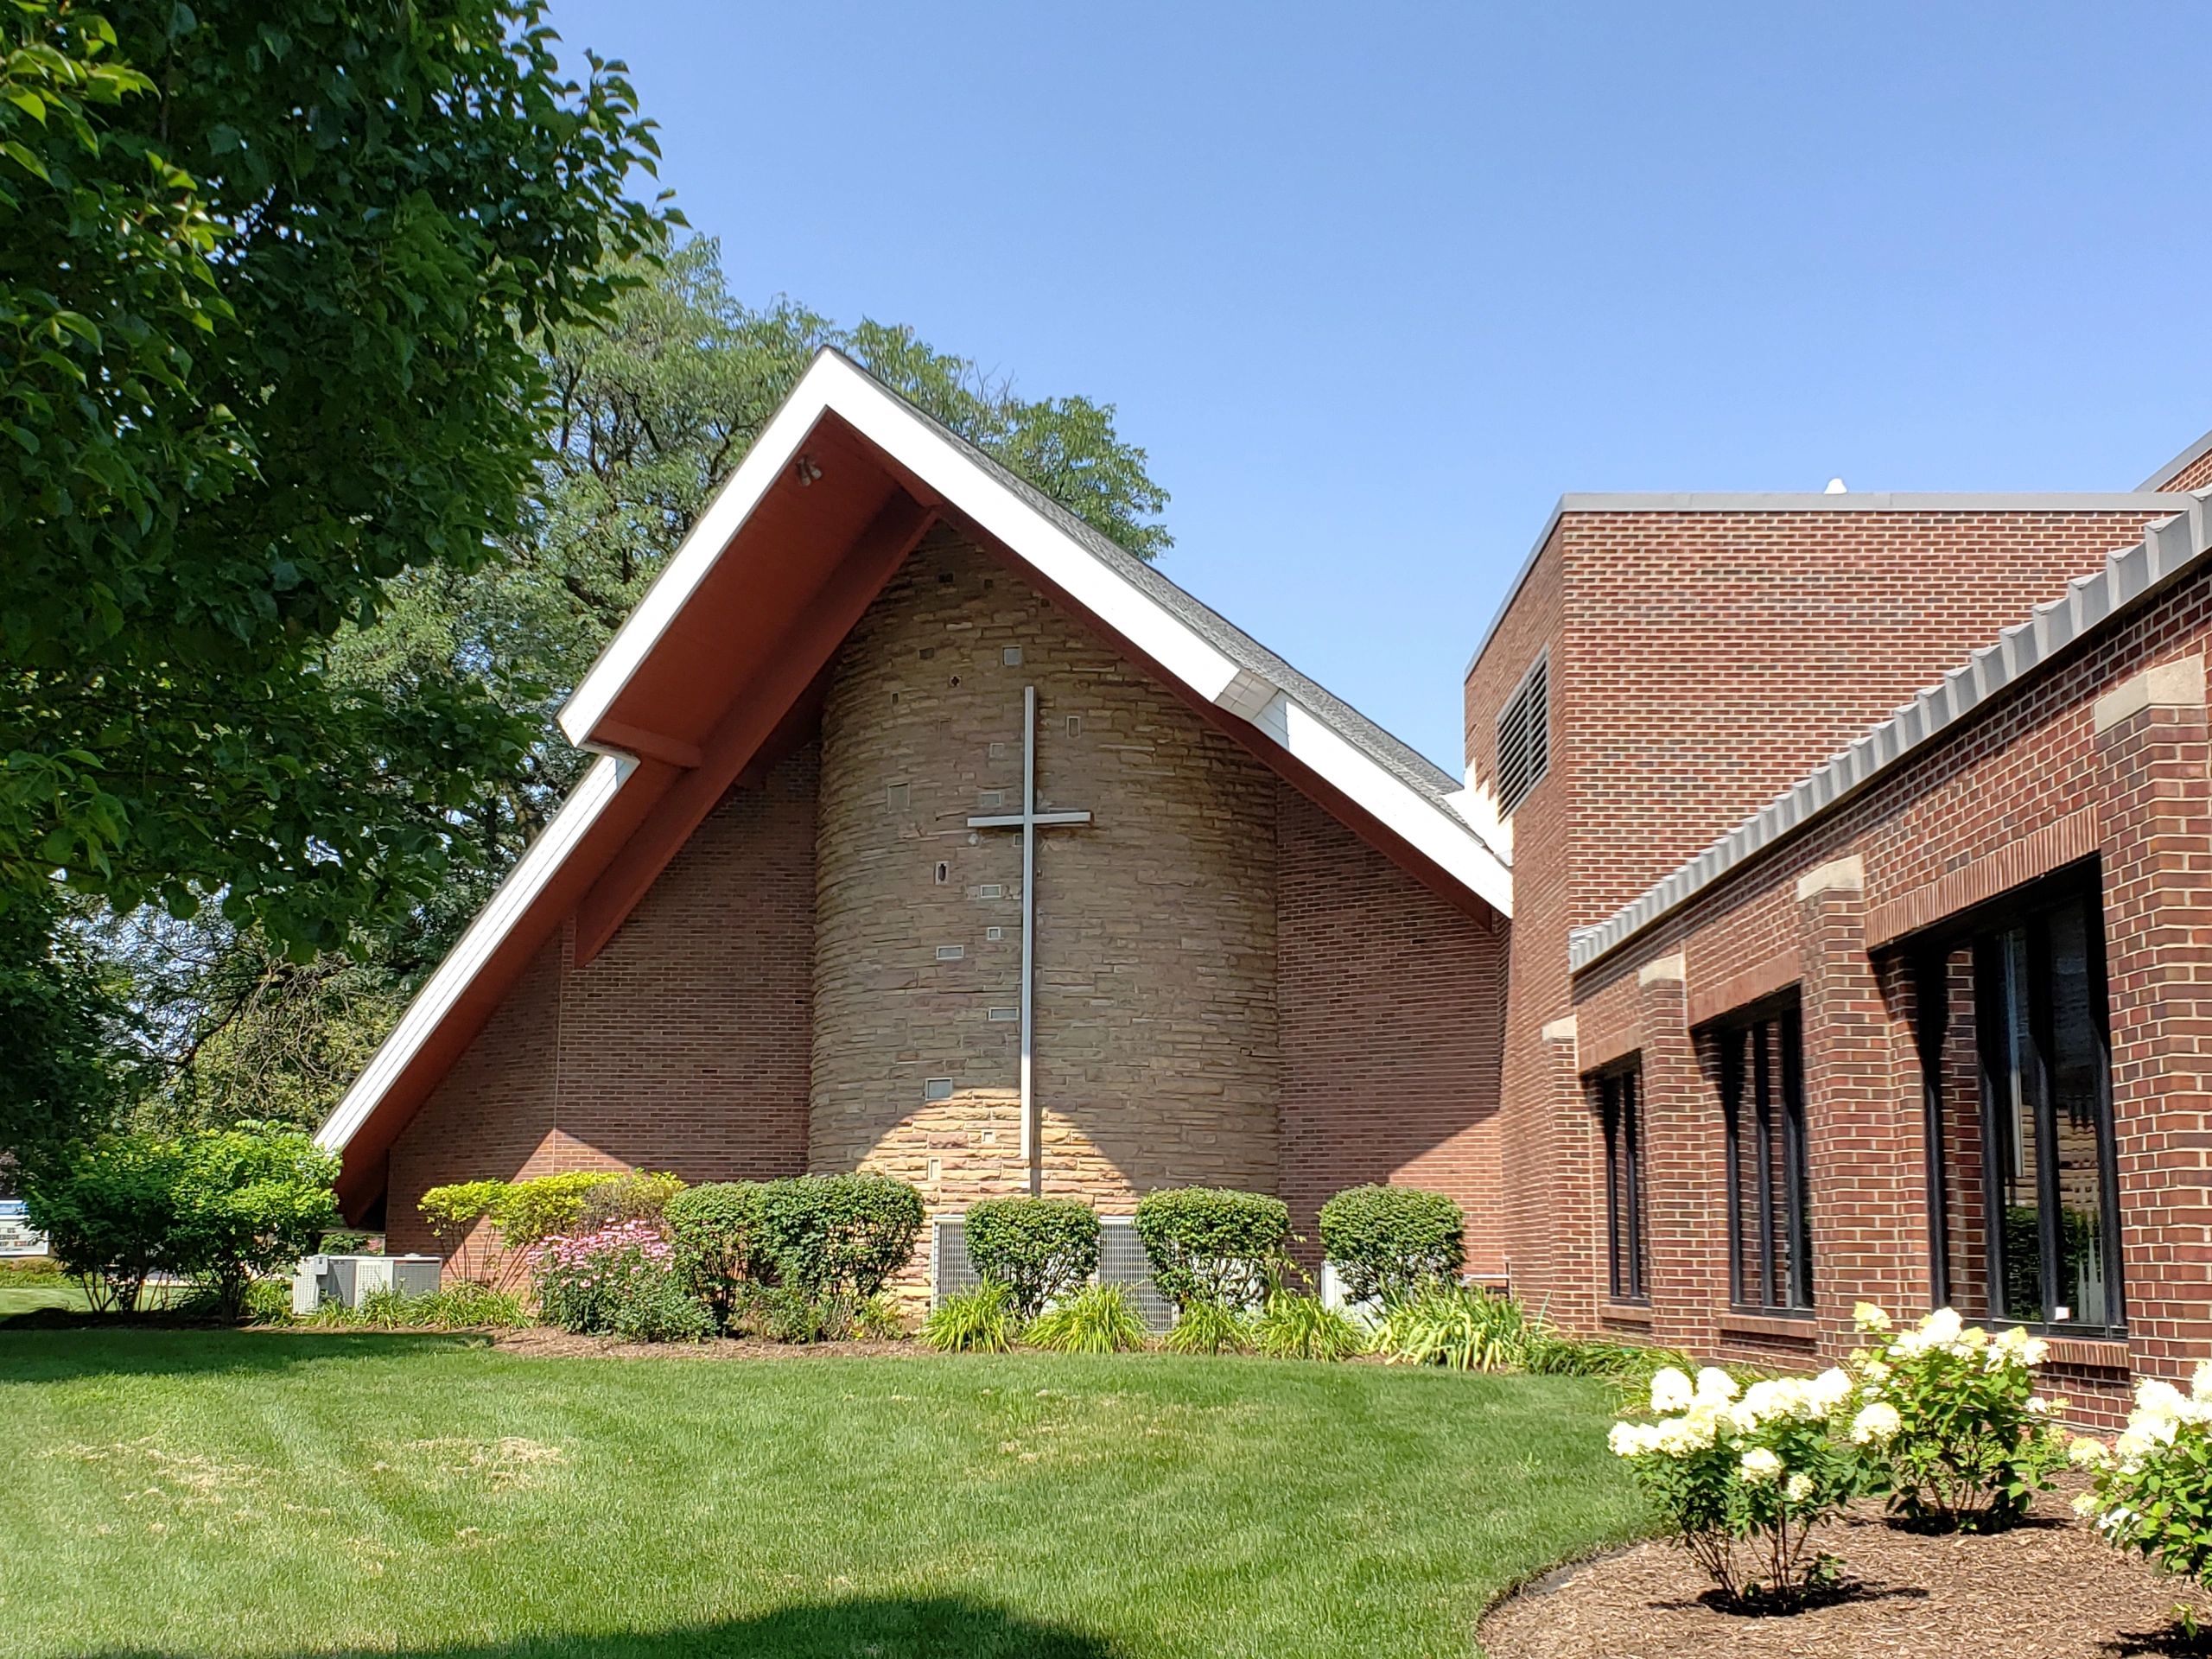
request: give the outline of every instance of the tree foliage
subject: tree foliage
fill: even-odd
[[[652,164],[652,137],[617,66],[564,79],[537,0],[322,0],[275,10],[242,0],[114,0],[102,16],[67,0],[16,0],[0,25],[0,903],[42,890],[54,874],[126,910],[150,899],[182,915],[212,895],[293,956],[342,944],[363,921],[404,915],[438,892],[450,827],[519,765],[529,728],[467,676],[378,684],[335,671],[326,647],[342,629],[371,626],[408,571],[474,569],[515,523],[544,437],[543,368],[532,340],[607,312],[626,256],[648,242],[652,212],[624,194],[632,170]]]

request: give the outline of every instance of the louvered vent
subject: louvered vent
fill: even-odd
[[[1548,766],[1548,653],[1539,656],[1510,697],[1497,720],[1498,789],[1498,810],[1509,815],[1545,776]]]
[[[1156,1332],[1165,1332],[1173,1323],[1173,1307],[1154,1287],[1149,1262],[1131,1220],[1125,1218],[1102,1218],[1098,1280],[1103,1283],[1127,1286],[1147,1328]]]
[[[939,1217],[935,1221],[931,1291],[933,1303],[976,1287],[982,1281],[969,1260],[965,1243],[963,1221],[958,1217]]]

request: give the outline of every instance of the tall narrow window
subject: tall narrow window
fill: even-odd
[[[1642,1301],[1648,1296],[1639,1073],[1633,1068],[1603,1075],[1597,1084],[1605,1149],[1606,1212],[1610,1297],[1615,1301]]]
[[[1929,1103],[1936,1298],[1974,1316],[2069,1330],[2119,1332],[2125,1325],[2119,1265],[2101,915],[2094,884],[2079,878],[2067,886],[2044,887],[1976,917],[1967,931],[1920,947],[1916,1017]]]
[[[1739,1308],[1792,1314],[1811,1310],[1813,1274],[1799,1009],[1794,1001],[1761,1015],[1722,1027],[1718,1033],[1726,1129],[1731,1300]]]
[[[1548,652],[1540,655],[1508,698],[1496,721],[1498,810],[1510,815],[1547,773],[1548,767]]]

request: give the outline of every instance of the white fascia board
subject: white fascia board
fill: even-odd
[[[543,831],[527,850],[410,1004],[402,1018],[315,1135],[315,1144],[327,1151],[341,1151],[411,1061],[587,832],[596,823],[638,764],[627,757],[602,756],[596,760]]]
[[[581,745],[652,651],[726,547],[798,452],[824,412],[834,412],[918,477],[937,488],[978,524],[1032,563],[1041,573],[1211,702],[1236,678],[1237,664],[1112,572],[1015,493],[978,467],[924,417],[842,358],[826,351],[817,359],[560,713],[560,725],[570,741]]]
[[[1408,787],[1336,731],[1331,725],[1286,695],[1279,695],[1254,726],[1274,739],[1294,759],[1367,810],[1391,830],[1509,919],[1512,912],[1511,869],[1456,816]]]

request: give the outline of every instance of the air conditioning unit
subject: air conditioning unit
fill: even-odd
[[[395,1292],[405,1300],[434,1294],[441,1287],[442,1259],[428,1255],[315,1255],[302,1258],[292,1281],[292,1306],[295,1315],[308,1315],[329,1302],[356,1309],[367,1295],[380,1291]]]

